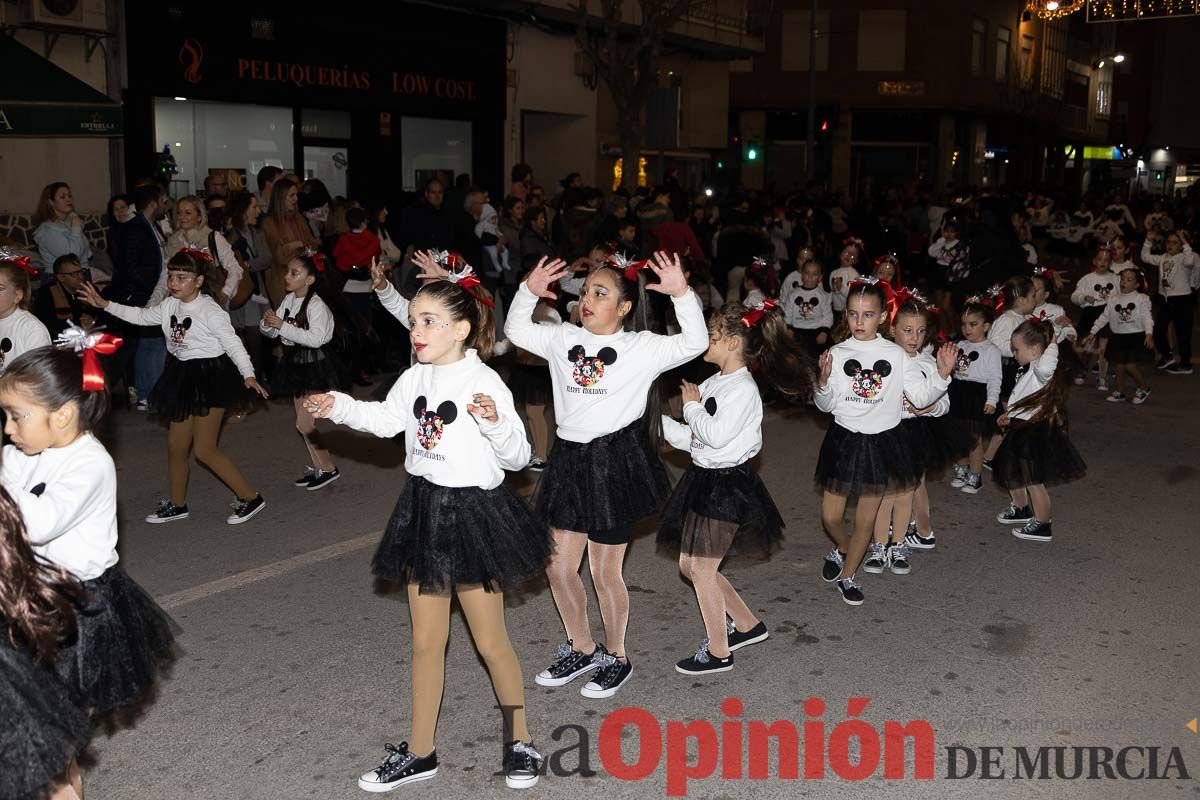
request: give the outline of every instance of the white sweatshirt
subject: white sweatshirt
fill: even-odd
[[[531,449],[522,422],[515,409],[512,395],[495,371],[481,362],[475,349],[467,349],[462,359],[450,365],[415,364],[401,375],[383,402],[359,401],[341,392],[330,393],[336,399],[329,420],[387,439],[404,432],[406,449],[405,468],[410,475],[420,476],[442,487],[477,487],[490,490],[502,484],[505,470],[523,470],[530,460]],[[467,411],[476,393],[488,395],[494,400],[499,419],[494,425]]]
[[[205,358],[215,358],[224,354],[228,355],[244,378],[253,378],[255,374],[253,365],[242,341],[233,328],[228,313],[210,296],[201,293],[195,300],[185,304],[173,297],[168,297],[156,306],[143,308],[127,306],[111,301],[104,310],[124,321],[137,325],[159,325],[164,333],[168,352],[180,361]]]
[[[50,345],[52,341],[47,328],[38,318],[28,311],[17,307],[6,317],[0,320],[0,374],[12,360],[27,351]]]
[[[949,380],[936,371],[927,377],[900,346],[878,335],[873,340],[865,341],[850,338],[832,347],[832,372],[825,387],[815,390],[814,403],[821,411],[833,413],[836,424],[852,431],[865,434],[881,433],[896,427],[901,419],[905,395],[916,407],[924,407],[934,402],[949,387]]]
[[[3,461],[0,465],[0,481],[18,505],[26,526],[27,538],[37,556],[63,568],[80,580],[95,579],[118,562],[117,543],[118,538],[115,465],[109,453],[93,435],[88,432],[66,447],[49,448],[34,456],[28,456],[12,445],[3,447]]]
[[[1200,258],[1188,244],[1184,244],[1180,253],[1172,255],[1167,254],[1155,255],[1151,253],[1151,240],[1147,239],[1143,244],[1141,255],[1143,262],[1159,267],[1160,280],[1159,293],[1166,297],[1190,295],[1195,288],[1200,288]]]
[[[1044,303],[1035,309],[1032,315],[1040,319],[1048,321],[1053,325],[1055,332],[1055,341],[1061,344],[1065,340],[1075,341],[1077,337],[1077,332],[1073,325],[1059,325],[1055,320],[1066,316],[1065,311],[1061,305],[1050,303]]]
[[[833,296],[819,285],[812,290],[802,286],[795,290],[787,300],[782,303],[786,323],[793,328],[808,330],[814,330],[833,327]]]
[[[957,343],[958,351],[953,379],[977,382],[986,384],[987,390],[986,404],[995,406],[999,403],[1003,374],[1000,350],[990,341],[975,343],[963,340]]]
[[[288,293],[275,313],[285,321],[280,329],[272,327],[261,321],[259,325],[260,332],[269,338],[280,338],[285,345],[297,345],[309,348],[319,348],[331,341],[334,331],[334,318],[328,307],[320,297],[314,293],[311,297],[305,312],[306,322],[302,325],[297,325],[295,320],[304,301],[304,297],[296,297],[294,293]]]
[[[1013,310],[1007,310],[994,321],[990,329],[988,338],[1000,351],[1002,356],[1012,358],[1011,338],[1013,333],[1028,317]]]
[[[1071,296],[1071,301],[1076,305],[1083,308],[1104,306],[1111,295],[1118,291],[1119,279],[1117,275],[1108,271],[1096,271],[1083,276],[1078,282]]]
[[[1094,335],[1107,324],[1113,334],[1129,334],[1134,333],[1153,334],[1152,301],[1148,295],[1136,291],[1128,294],[1122,293],[1110,298],[1100,316],[1096,321],[1090,333]]]
[[[667,337],[647,331],[639,332],[620,331],[609,335],[592,334],[582,327],[571,325],[545,325],[534,323],[532,316],[538,299],[523,282],[515,295],[504,331],[515,345],[546,360],[550,366],[558,436],[569,441],[585,443],[622,429],[643,416],[650,386],[661,373],[686,362],[708,349],[708,333],[700,303],[692,291],[671,300],[682,333]]]
[[[831,290],[832,300],[832,306],[834,311],[840,312],[845,310],[848,298],[849,284],[863,276],[855,267],[843,266],[833,270],[830,276],[830,283],[831,289],[835,286],[835,280],[840,279],[840,284],[836,290]]]
[[[1040,358],[1029,365],[1027,371],[1019,376],[1008,401],[1008,408],[1012,409],[1018,402],[1038,391],[1046,385],[1053,376],[1058,364],[1059,351],[1056,343],[1052,343],[1046,349]],[[1027,410],[1012,411],[1008,414],[1010,418],[1029,420],[1041,409],[1035,407]]]
[[[411,330],[411,321],[409,317],[409,309],[410,301],[389,282],[388,282],[383,290],[375,290],[382,307],[398,320],[406,329]]]
[[[763,412],[759,390],[748,369],[743,367],[731,373],[713,375],[700,384],[701,401],[686,403],[682,410],[685,423],[681,423],[666,415],[662,415],[664,437],[673,448],[690,452],[693,463],[703,468],[718,469],[735,467],[754,457],[762,447],[761,427]]]
[[[800,271],[792,271],[781,281],[779,298],[781,305],[785,306],[790,303],[790,299],[793,293],[803,286]],[[785,320],[786,318],[786,307],[785,310]]]
[[[946,415],[950,409],[950,402],[948,392],[944,392],[930,405],[918,406],[909,399],[909,403],[919,410],[929,408],[925,413],[918,416],[937,417]],[[922,352],[914,356],[909,356],[909,363],[917,368],[926,379],[938,372],[935,356]],[[911,412],[906,404],[902,411],[902,419],[914,418],[918,415]]]

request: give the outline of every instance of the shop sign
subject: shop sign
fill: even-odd
[[[877,94],[884,96],[924,96],[926,92],[925,81],[879,81],[877,85]]]

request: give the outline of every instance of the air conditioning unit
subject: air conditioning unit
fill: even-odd
[[[19,0],[19,23],[29,25],[44,25],[85,30],[102,31],[107,30],[106,0]]]

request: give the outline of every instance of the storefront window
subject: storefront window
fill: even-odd
[[[351,121],[349,112],[315,109],[303,109],[301,113],[302,127],[302,136],[306,138],[341,139],[349,139],[351,135]]]
[[[160,151],[165,144],[174,156],[179,170],[172,182],[171,193],[177,197],[202,191],[204,178],[219,171],[225,171],[229,190],[257,191],[256,178],[258,170],[267,165],[278,166],[286,170],[292,169],[295,163],[292,126],[292,112],[290,108],[236,104],[226,104],[155,98],[155,123],[156,149]]]
[[[472,162],[471,122],[412,117],[403,117],[401,125],[403,188],[409,191],[416,191],[430,178],[439,177],[451,183],[457,175],[471,172]]]

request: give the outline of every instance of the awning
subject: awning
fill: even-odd
[[[0,35],[0,73],[8,77],[0,91],[0,136],[45,137],[99,136],[119,136],[123,134],[121,105],[18,42],[11,35]]]

